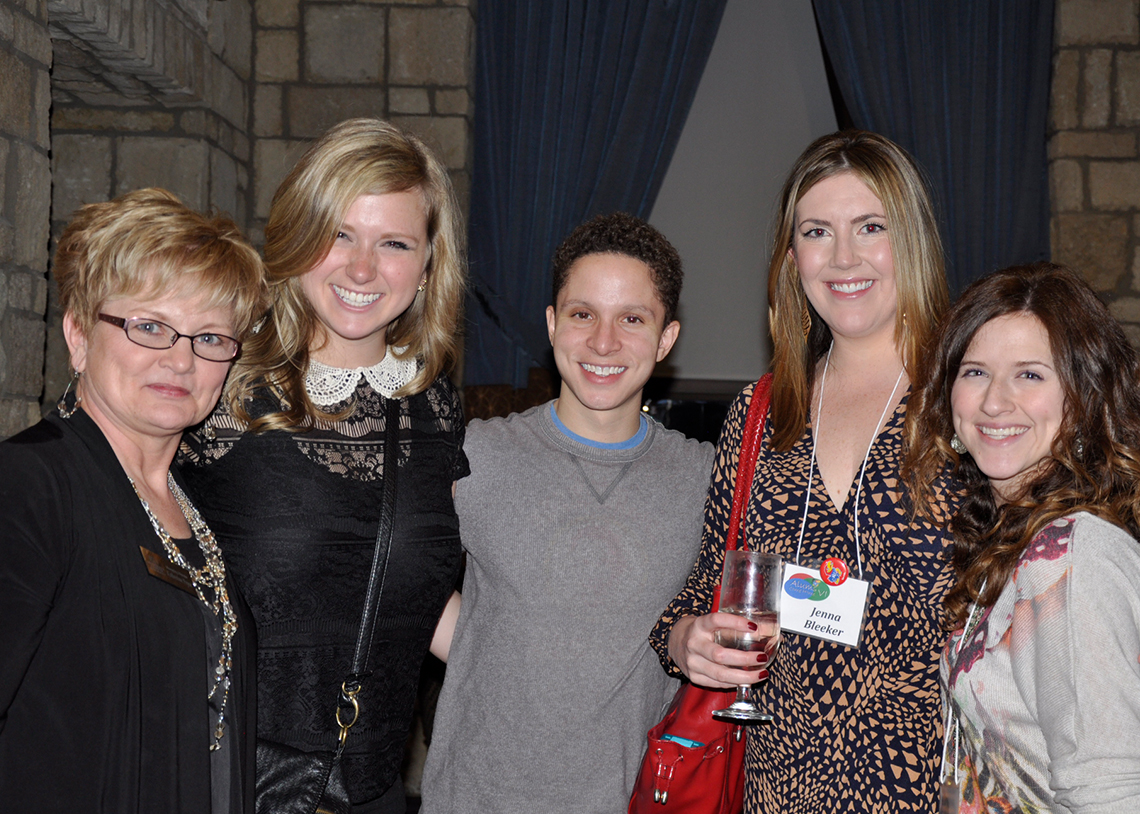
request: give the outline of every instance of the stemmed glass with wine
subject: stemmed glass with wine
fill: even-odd
[[[719,612],[741,616],[755,624],[756,630],[717,629],[714,635],[716,643],[725,647],[751,652],[765,652],[770,660],[779,640],[779,604],[784,562],[779,555],[754,551],[737,549],[726,552],[720,592]],[[757,708],[750,698],[750,685],[738,686],[735,701],[727,708],[713,712],[718,717],[741,721],[771,721],[772,715]]]

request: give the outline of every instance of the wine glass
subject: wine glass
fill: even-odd
[[[741,631],[734,629],[717,629],[714,634],[716,643],[725,647],[752,652],[765,652],[770,659],[779,641],[779,604],[783,570],[783,560],[779,555],[747,550],[726,551],[721,587],[719,611],[744,617],[756,625],[756,631]],[[758,709],[750,699],[750,685],[738,686],[735,701],[727,708],[714,711],[715,716],[741,721],[771,721],[774,716]]]

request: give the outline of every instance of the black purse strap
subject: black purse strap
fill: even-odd
[[[395,515],[398,473],[400,399],[387,397],[384,448],[384,457],[381,508],[374,553],[357,639],[350,671],[342,684],[336,714],[336,721],[340,730],[337,755],[343,751],[348,732],[359,716],[359,694],[363,680],[369,675],[368,664],[371,651],[377,613],[392,542]]]

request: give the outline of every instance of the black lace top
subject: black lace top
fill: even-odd
[[[222,544],[226,560],[256,619],[258,639],[258,736],[305,750],[332,749],[336,746],[335,704],[340,685],[350,667],[377,530],[386,437],[384,399],[362,379],[356,389],[349,417],[299,433],[276,431],[248,435],[223,406],[185,439],[181,460],[188,491]],[[441,376],[427,391],[401,400],[399,435],[401,449],[395,530],[382,593],[370,663],[374,672],[360,691],[361,714],[349,737],[343,765],[352,802],[372,801],[398,780],[420,669],[440,613],[456,583],[461,554],[451,483],[470,473],[463,449],[464,426],[458,397],[449,381]],[[256,400],[250,413],[259,415],[277,408],[273,399]],[[343,403],[330,407],[334,413],[350,405]]]

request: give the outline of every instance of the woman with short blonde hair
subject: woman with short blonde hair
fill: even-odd
[[[60,290],[64,335],[75,376],[55,409],[39,424],[0,444],[0,801],[5,812],[254,812],[254,624],[236,590],[212,527],[204,522],[172,464],[184,430],[205,420],[217,402],[234,359],[266,300],[261,259],[229,218],[195,213],[163,189],[144,189],[80,208],[61,235],[53,269]]]

